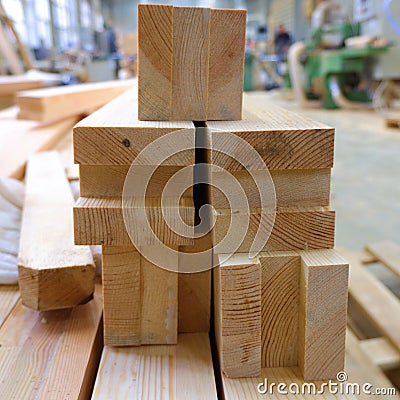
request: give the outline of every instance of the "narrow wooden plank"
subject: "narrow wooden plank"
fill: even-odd
[[[6,399],[25,399],[46,398],[59,399],[72,398],[82,400],[89,397],[94,380],[94,375],[102,347],[101,340],[101,327],[102,301],[99,293],[101,289],[97,286],[94,300],[84,305],[72,309],[49,311],[38,313],[30,310],[21,305],[19,313],[10,315],[6,323],[0,329],[1,344],[0,365],[0,397]],[[10,349],[14,354],[12,368],[3,367],[2,359],[4,349]],[[21,331],[17,321],[20,317],[25,322]]]
[[[141,317],[141,344],[176,344],[177,340],[178,326],[178,273],[166,270],[152,263],[141,255],[141,302],[142,306]],[[169,257],[169,262],[178,266],[178,252],[171,254],[165,254],[165,257]],[[146,251],[163,252],[163,250],[156,246],[151,246],[151,248],[147,248]]]
[[[80,189],[80,195],[83,197],[115,197],[122,196],[125,180],[130,167],[129,165],[83,165],[79,165]],[[159,197],[168,181],[177,173],[182,169],[180,167],[161,165],[153,173],[150,180],[146,186],[146,196],[151,197]],[[192,197],[193,193],[193,173],[187,173],[185,169],[185,175],[181,174],[182,179],[175,178],[173,186],[179,189],[190,186],[183,194],[184,197]],[[135,171],[143,176],[148,176],[155,167],[139,166],[135,166]],[[170,191],[177,193],[172,187]]]
[[[357,253],[352,252],[341,249],[340,252],[350,263],[350,270],[349,293],[351,299],[362,309],[373,324],[380,332],[383,336],[387,338],[398,351],[400,351],[400,319],[392,317],[400,314],[400,301],[387,287],[376,278],[367,269],[360,265]]]
[[[317,251],[301,251],[300,291],[298,364],[305,380],[335,379],[338,372],[343,371],[344,366],[347,308],[348,264],[335,250],[321,250]]]
[[[13,75],[20,75],[24,73],[23,65],[18,55],[14,49],[12,44],[6,34],[3,25],[0,25],[0,51],[2,54],[2,58],[6,60],[9,69]]]
[[[208,91],[208,101],[207,120],[241,120],[244,71],[244,55],[246,31],[246,10],[210,9],[210,16],[209,72]]]
[[[63,118],[82,114],[86,112],[102,106],[128,89],[136,86],[136,80],[124,80],[120,81],[114,81],[90,83],[33,90],[17,93],[16,102],[20,109],[19,118],[24,119],[31,119],[41,121],[54,121]]]
[[[364,350],[361,345],[362,341],[360,342],[352,332],[351,330],[347,330],[346,341],[346,357],[345,370],[348,375],[348,382],[359,383],[361,388],[367,382],[374,386],[372,388],[392,388],[393,385],[381,369],[374,364],[368,354]],[[382,395],[376,394],[361,393],[357,397],[358,400],[367,400],[371,399],[378,400],[382,400]],[[399,394],[389,397],[395,399],[400,399]]]
[[[36,154],[30,158],[26,180],[26,188],[21,231],[18,266],[19,284],[22,300],[25,305],[36,310],[48,310],[72,307],[90,300],[93,294],[95,270],[92,255],[88,247],[77,247],[73,243],[72,209],[74,202],[71,191],[58,155],[54,152]],[[45,240],[46,246],[42,246]]]
[[[244,94],[243,98],[244,104],[243,117],[241,121],[208,121],[206,126],[212,129],[212,163],[230,171],[249,169],[255,169],[260,163],[253,150],[240,147],[225,133],[233,133],[249,143],[258,153],[269,169],[296,169],[329,168],[333,167],[334,145],[334,129],[323,124],[318,123],[302,116],[273,105],[262,99],[253,100],[251,96]],[[234,158],[238,153],[247,165],[242,165]],[[228,154],[221,153],[222,150]]]
[[[169,400],[185,400],[189,398],[194,400],[217,399],[210,346],[207,334],[179,334],[178,344],[170,346],[155,345],[132,348],[120,348],[104,347],[103,353],[93,393],[92,400],[107,400],[111,398],[134,398],[138,400],[146,400],[152,398],[157,398]]]
[[[102,251],[102,270],[103,290],[104,312],[104,341],[106,345],[117,346],[139,345],[141,341],[141,276],[140,255],[133,246],[121,247],[123,246],[103,246]]]
[[[75,162],[79,164],[100,165],[130,165],[139,153],[148,145],[168,133],[180,130],[185,130],[183,136],[179,138],[179,144],[190,150],[175,154],[177,150],[177,142],[163,143],[163,154],[174,155],[165,161],[163,165],[185,166],[194,164],[195,130],[192,121],[171,122],[167,121],[138,121],[138,105],[137,90],[128,90],[128,91],[89,116],[74,127],[74,150]],[[147,153],[149,165],[153,165],[160,155],[160,149],[156,148],[157,153]]]
[[[144,5],[138,4],[138,40],[139,56],[138,60],[139,102],[139,110],[138,112],[140,120],[169,120],[171,115],[173,59],[173,6],[146,4]]]
[[[178,267],[179,272],[178,281],[178,330],[180,333],[203,332],[208,332],[210,328],[211,300],[211,284],[212,254],[212,238],[210,233],[195,239],[192,246],[179,246]],[[192,257],[193,253],[196,253],[196,265],[200,267],[202,272],[192,272],[194,263]]]
[[[44,86],[44,80],[39,78],[35,79],[26,74],[22,75],[8,76],[0,76],[0,96],[9,95],[13,95],[17,92],[21,91],[34,89],[39,88]]]
[[[316,208],[304,209],[298,208],[282,209],[277,211],[271,234],[262,251],[277,251],[334,248],[335,212],[331,210],[327,210]],[[259,228],[261,219],[261,212],[252,209],[250,214],[239,212],[231,214],[230,210],[217,210],[215,214],[215,224],[213,230],[213,244],[215,248],[226,237],[233,217],[240,226],[249,226],[239,247],[237,233],[230,233],[229,240],[217,248],[220,253],[230,253],[233,251],[244,253],[249,251]],[[271,218],[267,215],[267,224],[271,224]],[[262,226],[260,229],[265,231],[267,227]]]
[[[296,400],[357,400],[358,396],[342,394],[330,394],[326,387],[324,394],[302,393],[295,394],[289,392],[289,388],[294,388],[296,384],[300,390],[304,381],[301,376],[301,373],[298,367],[289,367],[287,368],[266,368],[262,369],[260,376],[251,378],[232,379],[221,373],[223,396],[224,400],[260,400],[264,399],[279,400],[285,399]],[[313,382],[318,390],[321,389],[323,382]],[[279,392],[278,387],[279,383],[282,385]],[[261,383],[260,392],[257,389]],[[281,394],[286,390],[288,394]]]
[[[2,167],[0,173],[0,177],[8,177],[18,179],[22,179],[25,172],[25,166],[30,156],[39,151],[44,151],[52,149],[57,142],[73,127],[78,120],[77,117],[68,118],[56,123],[49,125],[41,125],[33,121],[27,121],[17,120],[11,115],[1,119],[0,142],[0,158],[2,161]]]
[[[215,324],[217,343],[221,368],[226,376],[234,378],[257,376],[261,373],[261,264],[256,260],[250,260],[246,255],[238,254],[223,262],[219,255],[220,265],[214,269],[214,279],[215,283],[214,290]]]
[[[262,368],[283,367],[297,366],[298,338],[299,314],[299,289],[300,267],[300,257],[297,255],[292,255],[270,254],[266,253],[259,256],[261,267],[261,315],[262,337],[261,341],[262,345],[261,362]]]
[[[75,243],[82,245],[97,245],[128,246],[132,244],[126,230],[126,226],[123,218],[122,203],[121,198],[80,198],[74,208],[74,227]],[[167,245],[175,246],[189,244],[193,244],[194,207],[192,198],[181,198],[179,210],[182,220],[188,225],[184,233],[185,237],[171,230],[167,225],[162,213],[161,202],[161,198],[148,198],[145,204],[147,217],[152,228],[158,239]],[[147,242],[147,236],[142,238],[137,238],[144,245],[155,245],[154,241]]]
[[[395,243],[387,241],[383,241],[376,243],[367,245],[366,249],[388,268],[398,277],[400,278],[400,246]]]
[[[209,53],[210,11],[208,8],[191,7],[174,7],[173,14],[173,66],[172,99],[171,120],[178,120],[203,121],[207,120],[207,105]]]
[[[18,285],[4,285],[0,287],[0,328],[4,322],[15,306],[20,296],[19,294]]]
[[[330,180],[331,174],[330,169],[307,169],[303,170],[269,170],[273,182],[276,194],[276,203],[277,207],[301,207],[328,206],[330,201]],[[246,195],[250,208],[254,208],[261,207],[260,192],[253,178],[260,179],[264,176],[265,171],[251,171],[251,175],[248,171],[234,171],[230,173],[239,183]],[[215,208],[230,208],[227,197],[218,188],[226,187],[225,177],[225,173],[221,172],[212,172],[211,176],[212,180],[211,195],[212,203]],[[232,204],[239,204],[235,197],[240,195],[235,192],[228,197]]]
[[[400,353],[387,339],[382,337],[367,339],[359,342],[359,345],[372,361],[374,364],[384,370],[388,370],[393,369],[400,367]]]

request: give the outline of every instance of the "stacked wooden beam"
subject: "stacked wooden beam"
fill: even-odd
[[[334,132],[331,128],[264,103],[260,98],[245,97],[242,117],[242,87],[245,15],[242,11],[204,9],[141,4],[139,8],[139,90],[128,92],[79,123],[74,130],[75,162],[80,164],[81,197],[74,210],[76,244],[103,245],[103,278],[105,341],[111,345],[165,344],[177,342],[177,332],[195,332],[207,330],[210,304],[210,269],[215,262],[214,282],[215,333],[222,372],[231,378],[259,376],[263,367],[298,367],[306,380],[334,378],[344,365],[348,265],[334,250],[335,212],[329,208],[330,172],[333,164]],[[174,206],[189,226],[186,237],[172,234],[163,216],[170,214],[161,209],[161,191],[171,177],[184,168],[200,162],[212,164],[208,182],[212,186],[211,197],[207,200],[207,184],[185,192]],[[155,180],[148,183],[145,201],[131,186],[130,165],[139,161],[142,167],[157,167]],[[212,232],[190,241],[194,215],[205,202],[210,202],[214,207]],[[133,209],[143,207],[154,234],[170,248],[180,250],[172,255],[154,244],[144,232],[144,220],[134,213],[127,216],[123,206],[127,187]],[[201,273],[177,275],[175,271],[190,271],[188,254],[214,247],[215,259],[205,258]],[[174,271],[164,269],[144,255],[149,248],[161,258],[167,258]],[[185,152],[172,151],[177,142],[161,142],[173,131],[184,142]],[[265,209],[258,184],[265,188],[268,179],[276,193],[266,193],[270,202]],[[245,227],[243,237],[229,233],[233,220],[239,228]],[[238,195],[237,186],[243,189],[246,205],[235,206]],[[254,255],[250,255],[253,243],[260,236],[263,244]],[[170,155],[162,162],[155,161],[161,153]],[[136,181],[140,187],[141,169],[136,172]]]

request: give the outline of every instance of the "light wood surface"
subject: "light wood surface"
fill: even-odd
[[[262,250],[265,251],[276,251],[310,249],[326,249],[334,247],[335,212],[331,210],[325,210],[321,208],[312,208],[308,209],[294,208],[280,209],[276,214],[274,224],[268,240]],[[261,212],[254,210],[249,214],[242,212],[238,212],[231,214],[230,210],[218,210],[215,214],[215,223],[213,231],[213,242],[214,248],[226,236],[231,223],[231,218],[235,218],[243,226],[248,226],[245,236],[239,246],[237,247],[238,238],[231,232],[233,236],[229,236],[229,241],[218,247],[219,253],[230,253],[234,251],[244,253],[250,251],[251,246],[259,228],[265,231],[267,226],[260,226],[261,216]],[[271,219],[267,214],[267,223],[271,225]]]
[[[131,245],[131,240],[127,233],[123,215],[121,198],[85,198],[81,197],[77,202],[74,208],[74,235],[76,244],[85,245],[101,245],[122,246]],[[145,209],[150,225],[158,239],[167,245],[175,246],[193,244],[193,239],[194,209],[193,200],[188,198],[181,198],[179,204],[179,210],[181,218],[187,225],[185,232],[185,237],[180,235],[169,228],[162,212],[161,203],[160,198],[150,198],[145,200]],[[157,243],[147,236],[139,236],[143,233],[139,231],[134,233],[138,235],[136,243],[143,245],[155,245]],[[164,208],[168,211],[168,205]]]
[[[63,118],[83,114],[96,108],[100,107],[130,88],[136,86],[136,80],[128,80],[124,81],[115,81],[90,83],[33,90],[19,93],[16,98],[16,102],[20,109],[19,118],[24,119],[30,119],[42,121],[54,121]]]
[[[169,120],[171,115],[172,97],[173,52],[173,6],[148,4],[144,5],[138,5],[138,43],[139,53],[138,64],[139,98],[139,109],[138,114],[140,120]]]
[[[79,165],[80,189],[80,195],[83,197],[115,197],[122,196],[124,184],[130,167],[129,165],[83,165]],[[135,166],[135,173],[144,176],[149,176],[152,172],[151,178],[148,183],[143,182],[146,186],[146,196],[151,197],[158,197],[163,191],[167,183],[174,175],[180,171],[180,167],[161,165],[152,173],[153,167],[147,166]],[[175,176],[175,182],[168,191],[174,192],[176,197],[178,190],[184,187],[189,187],[183,194],[184,197],[192,197],[193,193],[193,170],[189,171],[185,169],[185,173],[179,181]],[[168,194],[164,193],[165,197]]]
[[[180,120],[203,121],[208,120],[207,111],[208,84],[209,66],[209,43],[210,21],[210,9],[206,8],[192,7],[174,7],[173,26],[173,68],[172,97],[171,120]]]
[[[258,260],[251,260],[244,254],[236,254],[223,263],[220,255],[219,266],[214,269],[214,314],[218,349],[221,368],[226,376],[234,378],[257,376],[261,373],[261,266]]]
[[[212,163],[230,171],[242,170],[246,168],[236,160],[232,158],[239,154],[245,160],[247,169],[258,169],[259,161],[255,158],[253,150],[249,151],[231,142],[229,136],[223,133],[233,133],[254,147],[269,169],[296,169],[329,168],[333,167],[334,145],[334,129],[299,115],[258,99],[254,100],[250,95],[244,94],[243,99],[243,119],[239,121],[208,121],[206,126],[212,129],[212,149],[221,149],[229,155],[212,150]]]
[[[1,118],[0,141],[0,152],[1,166],[0,177],[9,177],[17,179],[22,179],[24,175],[26,163],[30,156],[39,151],[44,151],[52,149],[57,142],[70,131],[78,120],[76,117],[68,118],[50,125],[46,125],[40,124],[34,121],[15,120],[15,111],[11,110],[3,110],[9,114]]]
[[[102,346],[101,341],[101,323],[102,309],[101,290],[98,286],[93,300],[86,304],[70,309],[37,313],[25,307],[20,303],[12,312],[0,329],[0,334],[2,346],[0,350],[0,373],[2,378],[0,382],[0,399],[30,399],[39,398],[64,399],[68,398],[82,400],[90,398],[93,383],[95,379],[95,367],[100,359]],[[17,321],[23,322],[20,326]]]
[[[303,170],[269,170],[276,193],[276,203],[277,207],[287,207],[328,206],[330,201],[330,180],[331,174],[330,169],[307,169]],[[254,208],[261,207],[260,191],[255,182],[253,176],[260,181],[265,175],[265,171],[234,171],[230,173],[237,180],[244,191],[250,208]],[[224,187],[225,173],[221,172],[211,172],[212,183],[211,192],[211,200],[213,205],[216,209],[225,208],[229,208],[229,202],[234,205],[238,203],[236,196],[239,196],[235,190],[228,198],[218,188]]]
[[[113,398],[145,400],[150,399],[181,400],[191,399],[196,400],[217,400],[217,395],[214,377],[212,360],[208,335],[204,334],[180,334],[177,345],[157,345],[128,348],[120,348],[104,347],[98,374],[93,393],[92,400],[108,400]]]
[[[400,278],[400,245],[393,242],[387,241],[384,241],[372,244],[366,246],[366,250],[374,256],[378,260],[394,273],[398,277]]]
[[[335,379],[338,372],[343,371],[344,365],[345,339],[347,315],[348,275],[349,267],[346,261],[335,250],[301,251],[300,291],[299,314],[299,333],[298,364],[305,380]]]
[[[359,342],[360,346],[363,350],[371,359],[374,364],[384,370],[388,370],[395,369],[400,367],[400,353],[387,339],[382,337],[366,339]]]
[[[0,76],[0,96],[8,95],[12,94],[13,95],[17,92],[27,90],[39,88],[44,86],[43,79],[34,79],[26,75],[17,75],[13,76]]]
[[[72,208],[74,204],[72,194],[59,157],[55,152],[47,152],[33,155],[29,161],[26,179],[26,189],[22,221],[18,264],[19,284],[22,300],[25,305],[36,310],[50,310],[71,307],[85,302],[91,299],[94,289],[94,283],[95,269],[92,255],[89,248],[85,246],[77,247],[73,243]]]
[[[175,131],[185,129],[184,135],[179,139],[182,146],[188,150],[176,154],[176,142],[164,143],[163,154],[174,155],[165,161],[163,165],[182,166],[194,164],[195,131],[193,123],[189,121],[174,122],[166,121],[138,121],[138,112],[137,90],[133,89],[128,91],[78,123],[74,129],[74,150],[75,162],[79,164],[100,165],[130,165],[137,156],[146,146],[162,136]],[[160,154],[160,148],[156,147],[155,153],[147,153],[148,165],[154,165]],[[157,165],[162,164],[157,161]]]
[[[209,59],[208,98],[207,120],[241,120],[242,106],[244,55],[246,31],[246,10],[210,9]]]

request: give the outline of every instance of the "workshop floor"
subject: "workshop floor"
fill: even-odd
[[[302,114],[336,128],[335,163],[332,175],[332,192],[331,199],[332,207],[337,211],[336,236],[336,246],[351,249],[362,249],[365,244],[385,240],[400,242],[400,129],[392,128],[386,128],[383,116],[374,111],[327,110],[317,109],[301,109],[289,97],[284,91],[271,91],[270,96],[271,101],[285,108]]]

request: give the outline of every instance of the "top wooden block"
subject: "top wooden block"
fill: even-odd
[[[246,10],[213,9],[190,7],[176,7],[164,5],[138,5],[139,39],[139,120],[182,120],[195,121],[218,120],[240,120],[242,108],[243,74],[246,25]]]

